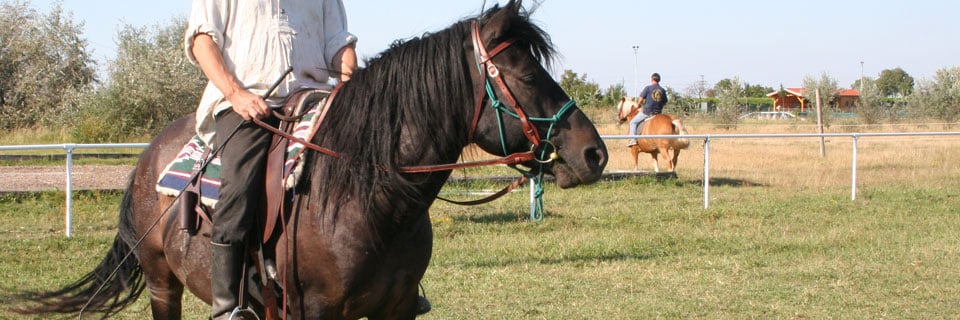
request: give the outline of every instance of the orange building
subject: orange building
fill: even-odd
[[[804,88],[785,88],[783,94],[779,91],[770,92],[767,96],[775,99],[774,105],[777,111],[792,111],[805,112],[809,108],[815,108],[815,102],[811,101],[803,97],[804,92]],[[829,106],[835,107],[845,112],[850,112],[855,110],[855,103],[859,98],[859,91],[852,89],[838,89],[837,95],[829,99],[825,99],[825,103]]]

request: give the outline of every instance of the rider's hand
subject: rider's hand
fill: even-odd
[[[231,104],[234,111],[244,119],[248,121],[255,118],[262,119],[269,115],[269,108],[262,97],[245,90],[241,90],[225,98],[231,103]]]

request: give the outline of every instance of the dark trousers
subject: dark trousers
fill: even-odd
[[[215,207],[212,226],[211,241],[220,244],[240,244],[244,242],[256,221],[256,214],[265,211],[265,175],[268,150],[271,143],[272,133],[252,122],[246,122],[230,108],[216,116],[216,146],[224,145],[220,155],[221,163],[219,199]],[[275,126],[278,121],[274,116],[264,120],[265,123]],[[234,129],[238,130],[228,141],[224,141]]]

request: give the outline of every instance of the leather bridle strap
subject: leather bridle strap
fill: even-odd
[[[477,57],[480,89],[477,95],[476,108],[472,125],[469,134],[469,141],[472,141],[477,127],[485,98],[493,93],[487,92],[488,77],[493,79],[507,103],[512,106],[523,127],[524,134],[533,146],[530,150],[535,150],[542,143],[538,131],[508,88],[497,67],[491,59],[513,44],[512,40],[504,41],[489,51],[485,47],[480,36],[480,29],[477,21],[472,22],[472,39]],[[511,166],[530,162],[537,159],[534,151],[516,153],[497,159],[482,161],[447,164],[402,167],[398,170],[403,173],[424,173],[502,164]],[[275,128],[257,119],[253,119],[252,121],[275,134],[279,135],[286,139],[302,144],[304,147],[338,159],[342,157],[339,153],[291,135]],[[331,105],[336,94],[339,90],[339,85],[327,99],[326,104],[318,121],[322,122]]]
[[[252,121],[261,127],[288,140],[302,144],[306,148],[337,158],[341,158],[340,154],[332,150],[320,146],[305,140],[301,139],[267,124],[256,118],[253,118]],[[335,97],[341,88],[343,83],[342,82],[337,84],[326,99],[325,104],[318,119],[316,121],[315,128],[319,128],[320,125],[324,120],[330,108]],[[313,132],[309,135],[312,136]]]
[[[517,165],[532,161],[535,159],[535,154],[532,150],[528,152],[516,153],[501,158],[482,161],[469,162],[446,164],[403,167],[399,169],[400,172],[405,173],[422,173],[442,171],[452,170],[466,168],[470,168],[493,165]]]
[[[282,131],[256,118],[253,118],[252,121],[261,127],[273,133],[291,141],[297,142],[303,144],[307,148],[327,155],[336,158],[342,158],[340,154],[336,152],[326,148],[320,146]]]
[[[488,79],[493,79],[507,103],[512,106],[518,117],[521,123],[524,134],[527,138],[534,146],[538,146],[541,142],[539,132],[522,109],[517,101],[507,86],[499,69],[491,59],[513,44],[513,40],[508,40],[501,43],[488,52],[481,38],[479,24],[476,20],[472,22],[472,40],[477,57],[477,61],[479,70],[478,83],[482,87],[487,83]],[[479,122],[479,117],[483,104],[483,95],[478,95],[474,119],[469,136],[472,142],[473,135]]]

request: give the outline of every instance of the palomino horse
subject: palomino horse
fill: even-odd
[[[681,150],[689,147],[689,139],[683,138],[662,138],[660,139],[637,139],[637,144],[630,146],[633,162],[634,170],[639,170],[638,163],[638,156],[640,152],[648,153],[652,156],[654,171],[659,173],[658,156],[659,154],[667,164],[667,169],[671,172],[675,171],[677,160]],[[643,124],[639,135],[675,135],[688,134],[681,120],[677,115],[659,114],[646,120]],[[618,105],[618,119],[620,124],[630,120],[640,112],[641,107],[638,103],[638,99],[622,97]]]
[[[295,212],[277,227],[276,264],[281,276],[289,319],[414,319],[418,286],[430,260],[433,236],[428,210],[451,173],[450,168],[434,165],[455,163],[466,145],[473,143],[487,152],[510,159],[534,171],[553,175],[561,189],[598,181],[607,162],[607,150],[595,127],[542,66],[555,53],[547,34],[529,20],[529,12],[516,0],[502,6],[496,6],[475,18],[462,20],[444,30],[396,44],[367,63],[367,68],[356,71],[335,97],[329,113],[311,142],[340,154],[340,158],[309,151],[302,183],[296,190],[290,207]],[[210,303],[209,223],[193,236],[177,228],[176,213],[164,215],[175,199],[158,195],[154,188],[159,173],[193,134],[192,115],[176,121],[162,132],[142,154],[121,204],[119,231],[110,251],[97,268],[81,280],[61,290],[32,296],[40,304],[20,311],[38,313],[73,313],[92,310],[108,316],[133,303],[146,287],[154,319],[181,319],[181,299],[185,287],[202,300]],[[540,156],[555,151],[558,157]],[[107,277],[116,269],[116,277]]]

